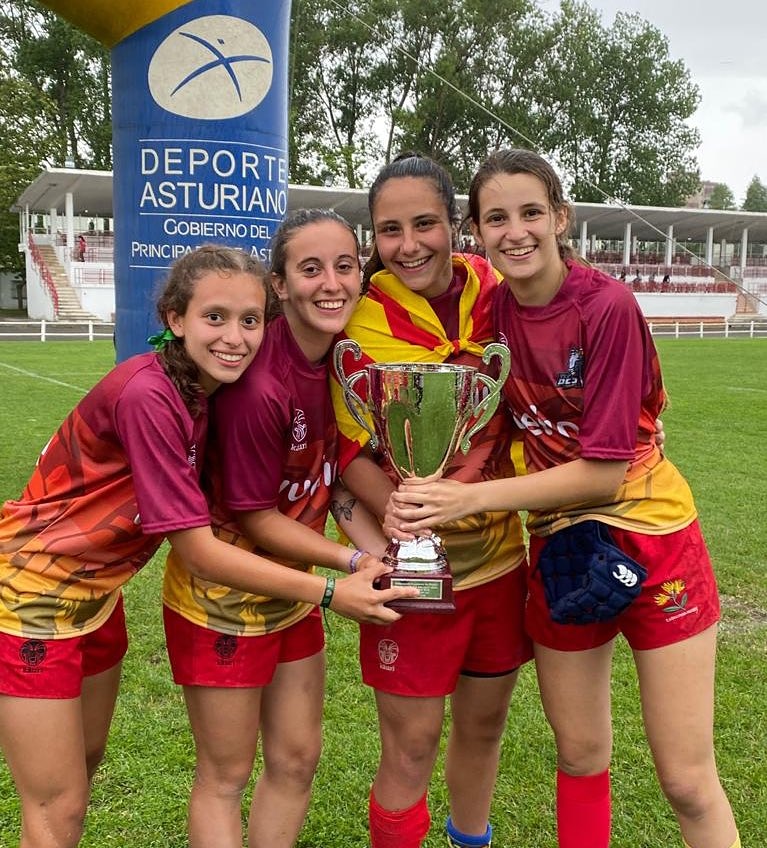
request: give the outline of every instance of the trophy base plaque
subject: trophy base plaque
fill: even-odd
[[[455,612],[455,606],[453,598],[452,577],[449,573],[433,573],[396,570],[383,576],[376,582],[376,586],[381,589],[386,589],[392,587],[416,587],[419,591],[419,597],[395,600],[384,605],[400,613],[430,613],[449,614]]]
[[[402,541],[392,540],[382,558],[384,563],[393,567],[394,571],[382,576],[376,584],[382,589],[393,587],[416,587],[420,595],[416,598],[401,599],[390,602],[386,606],[398,612],[440,613],[447,614],[455,611],[452,583],[452,577],[441,540],[437,535],[429,537],[421,537],[411,541]]]

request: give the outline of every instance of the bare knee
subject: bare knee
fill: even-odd
[[[579,738],[557,738],[558,767],[567,774],[577,776],[600,773],[609,767],[611,755],[611,739],[598,736],[586,736]]]
[[[198,759],[195,771],[195,786],[198,791],[224,798],[240,798],[249,782],[255,762],[251,759],[223,762]]]
[[[80,789],[69,789],[49,798],[39,799],[22,799],[22,844],[28,844],[45,848],[75,848],[79,843],[82,836],[89,797],[88,789],[84,787]]]
[[[392,771],[398,774],[402,781],[420,784],[424,773],[430,773],[438,750],[440,735],[439,730],[428,730],[422,727],[419,733],[410,735],[404,734],[398,738],[390,739],[384,744],[383,759]]]
[[[675,812],[686,819],[695,820],[703,819],[719,799],[723,792],[714,767],[703,769],[694,768],[688,769],[669,768],[658,772],[659,782],[664,793]]]
[[[322,744],[318,741],[276,753],[265,753],[264,760],[264,774],[270,781],[302,790],[308,790],[311,786],[319,762]]]
[[[504,704],[487,709],[481,713],[472,715],[470,720],[462,720],[454,715],[451,727],[451,733],[456,741],[476,747],[493,747],[498,745],[505,730],[508,710]]]

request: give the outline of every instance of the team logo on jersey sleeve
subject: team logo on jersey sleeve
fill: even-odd
[[[571,347],[569,351],[568,360],[566,369],[557,374],[556,385],[557,388],[583,388],[583,376],[584,356],[583,349],[576,347]]]

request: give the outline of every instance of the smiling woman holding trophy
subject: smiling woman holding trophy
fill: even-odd
[[[400,480],[442,474],[458,448],[467,455],[473,436],[491,419],[497,408],[501,390],[509,371],[509,350],[502,344],[489,344],[482,359],[486,365],[494,355],[501,359],[501,372],[497,381],[472,366],[441,363],[369,363],[364,370],[347,377],[343,366],[344,355],[351,350],[355,360],[361,360],[361,349],[355,341],[347,339],[336,343],[334,354],[335,371],[342,387],[347,408],[354,419],[370,435],[370,448],[382,450],[386,460]],[[432,534],[405,540],[393,538],[381,559],[396,570],[378,579],[379,587],[414,586],[419,589],[418,597],[393,601],[388,605],[400,612],[453,613],[456,608],[453,598],[452,578],[445,549],[439,536]],[[366,388],[367,402],[363,401],[353,387],[361,379]],[[374,421],[374,430],[369,427],[366,412]]]
[[[369,289],[344,332],[361,349],[357,360],[352,346],[339,349],[332,392],[341,435],[340,464],[343,480],[354,496],[381,517],[401,474],[418,473],[407,463],[421,461],[421,452],[436,450],[446,478],[473,482],[512,475],[510,427],[499,410],[472,436],[469,452],[453,451],[467,434],[462,388],[421,392],[431,377],[421,378],[428,369],[469,369],[489,378],[498,368],[498,357],[481,360],[492,337],[491,306],[498,279],[490,265],[478,255],[452,254],[459,214],[451,179],[441,167],[426,157],[405,153],[383,169],[370,188],[369,205],[376,245],[364,272]],[[433,612],[426,590],[417,602],[425,612],[408,612],[394,625],[374,629],[360,626],[360,650],[363,680],[375,690],[383,752],[369,799],[371,848],[419,848],[431,825],[426,793],[438,751],[446,698],[450,696],[452,721],[445,770],[451,802],[446,832],[450,846],[489,846],[493,832],[488,820],[508,706],[520,666],[532,656],[523,628],[525,550],[519,518],[515,513],[489,512],[433,529],[443,545],[450,568],[454,613]],[[344,378],[367,405],[357,409],[367,428],[346,408]],[[421,575],[400,575],[404,551],[398,551],[395,579],[431,579],[435,569],[426,556]],[[372,450],[373,419],[377,419],[383,450]],[[411,368],[392,369],[392,363],[411,363]],[[480,399],[468,391],[469,407]],[[356,376],[360,371],[372,375],[372,381]],[[453,441],[453,449],[436,447]]]

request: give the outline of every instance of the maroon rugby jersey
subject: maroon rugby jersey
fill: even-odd
[[[212,509],[214,530],[220,537],[253,551],[236,522],[236,512],[277,508],[281,513],[323,534],[333,485],[337,475],[337,430],[329,394],[327,365],[312,365],[299,348],[283,315],[268,325],[264,341],[253,363],[236,383],[220,388],[213,403],[209,470],[213,479],[214,504]],[[307,615],[312,605],[252,595],[192,578],[171,553],[167,563],[163,602],[195,623],[225,632],[255,635],[284,628]],[[290,563],[293,567],[307,570],[311,564]],[[267,552],[259,551],[270,559],[279,560]]]

